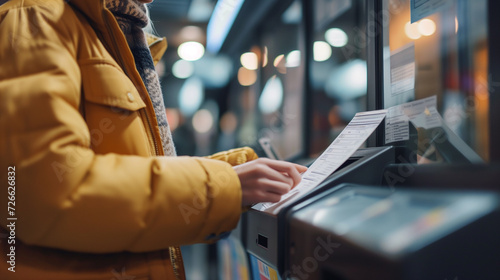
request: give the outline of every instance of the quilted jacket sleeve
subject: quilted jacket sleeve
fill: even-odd
[[[0,19],[0,180],[7,183],[7,166],[15,167],[15,210],[17,238],[29,244],[83,252],[102,253],[124,251],[145,251],[162,249],[170,246],[201,242],[230,230],[237,224],[241,211],[241,189],[239,180],[231,165],[223,161],[204,158],[182,157],[146,157],[111,154],[97,155],[90,148],[89,130],[79,111],[81,82],[81,74],[75,56],[77,51],[75,47],[78,34],[72,21],[65,21],[72,10],[26,7],[1,12]],[[7,191],[1,191],[0,205],[8,205]],[[0,220],[6,221],[8,211],[0,211]],[[233,156],[227,154],[229,163]]]

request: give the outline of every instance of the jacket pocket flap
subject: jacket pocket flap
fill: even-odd
[[[105,63],[94,63],[92,64],[81,65],[83,90],[85,96],[85,100],[95,103],[111,106],[133,111],[143,108],[146,106],[134,85],[127,76],[113,65]]]

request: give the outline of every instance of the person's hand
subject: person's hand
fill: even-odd
[[[242,191],[242,206],[247,206],[255,203],[264,202],[278,202],[283,194],[287,193],[301,181],[301,177],[300,173],[307,171],[307,167],[283,161],[272,160],[265,158],[261,158],[233,167],[240,179]]]

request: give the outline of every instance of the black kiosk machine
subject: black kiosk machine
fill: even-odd
[[[267,7],[287,6],[280,10],[267,11],[259,20],[257,40],[262,58],[258,84],[264,84],[259,102],[268,97],[267,85],[281,85],[272,90],[283,94],[277,106],[260,108],[264,116],[256,123],[272,128],[274,144],[292,149],[306,145],[307,156],[321,153],[303,176],[301,184],[277,204],[257,204],[245,214],[240,227],[240,238],[249,256],[251,278],[256,280],[301,279],[437,279],[441,280],[498,279],[500,272],[500,245],[499,186],[500,136],[498,132],[500,99],[492,93],[500,91],[500,70],[496,50],[500,49],[499,18],[493,11],[500,11],[500,2],[489,0],[310,0],[266,1],[245,1],[245,3],[266,3]],[[354,127],[342,129],[349,120]],[[371,134],[367,147],[360,147]],[[311,138],[305,142],[300,136],[306,134]],[[241,20],[245,26],[251,21]]]
[[[246,242],[247,250],[250,254],[250,260],[254,279],[260,279],[260,275],[272,274],[284,280],[287,276],[284,271],[286,258],[285,254],[288,250],[286,240],[288,235],[287,214],[292,207],[344,182],[355,182],[361,184],[372,184],[381,185],[381,175],[385,167],[394,162],[394,149],[390,147],[359,148],[384,119],[386,110],[357,113],[354,118],[331,145],[319,156],[302,177],[302,182],[279,202],[274,204],[257,204],[246,214]]]
[[[381,185],[384,168],[395,161],[395,149],[390,146],[360,148],[385,117],[385,111],[369,112],[355,116],[356,112],[366,111],[367,73],[365,46],[358,40],[350,39],[359,36],[356,32],[365,29],[366,16],[365,1],[294,1],[286,1],[288,6],[281,10],[271,11],[259,31],[260,43],[268,58],[279,57],[281,52],[287,54],[282,66],[276,59],[274,67],[270,62],[262,70],[263,77],[281,77],[286,91],[283,107],[284,120],[281,134],[271,136],[279,151],[281,145],[289,146],[310,134],[314,134],[311,139],[302,143],[313,148],[305,148],[311,153],[318,154],[323,152],[304,175],[302,191],[292,191],[289,197],[274,205],[264,204],[256,205],[245,214],[242,220],[240,235],[248,253],[253,279],[283,279],[289,276],[285,275],[288,229],[287,213],[296,205],[320,194],[342,183],[348,182],[362,184]],[[286,121],[292,107],[295,114],[299,111],[306,112],[299,115],[304,125],[299,130]],[[299,53],[289,48],[295,44],[293,40],[297,41],[296,48],[301,53],[299,67],[295,66],[291,54]],[[265,147],[273,157],[276,154]],[[304,86],[297,82],[305,79]],[[296,25],[295,34],[290,34],[290,30],[294,30]],[[350,127],[343,129],[349,121]],[[320,123],[330,124],[325,126]]]
[[[335,84],[348,85],[357,59],[366,59],[368,105],[358,111],[385,109],[385,119],[378,128],[369,148],[355,150],[335,171],[306,191],[293,191],[282,202],[272,205],[257,205],[247,213],[245,243],[250,260],[253,279],[498,279],[500,272],[500,211],[498,151],[493,145],[500,142],[496,128],[500,122],[498,115],[499,100],[491,95],[499,86],[480,77],[500,76],[499,68],[483,66],[495,64],[492,46],[499,43],[493,40],[491,46],[486,43],[494,33],[492,26],[496,19],[488,12],[499,5],[492,1],[451,0],[447,1],[382,0],[370,1],[315,0],[302,2],[311,25],[308,45],[316,51],[322,45],[316,41],[319,33],[335,48],[338,41],[328,41],[328,34],[337,34],[349,24],[351,29],[367,30],[359,33],[366,40],[367,48],[352,52],[359,57],[350,57],[329,76],[324,87],[328,94],[342,101],[340,92],[356,94],[350,87],[339,89]],[[309,83],[315,85],[319,71],[323,69],[314,56],[309,64]],[[309,169],[318,172],[314,164],[326,166],[328,162],[322,153]],[[321,99],[306,103],[318,111],[322,104]],[[352,18],[365,18],[365,25],[352,24]],[[343,142],[345,129],[332,144]],[[312,96],[307,98],[317,98],[316,88],[311,86]],[[308,174],[304,174],[303,181],[309,181]],[[329,153],[330,146],[323,153]]]

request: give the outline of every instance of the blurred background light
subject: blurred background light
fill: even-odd
[[[268,47],[266,46],[264,46],[263,55],[263,59],[262,57],[263,62],[262,63],[262,67],[266,67],[268,63]]]
[[[213,12],[209,22],[207,26],[207,48],[209,52],[216,53],[219,51],[223,44],[231,27],[233,24],[245,0],[218,0]]]
[[[301,62],[301,54],[299,50],[293,50],[295,51],[291,51],[286,57],[286,67],[291,68],[300,66]]]
[[[275,59],[273,63],[273,64],[275,67],[279,67],[280,63],[282,63],[282,62],[285,57],[282,53],[281,55],[278,55]]]
[[[284,54],[281,54],[276,57],[273,63],[273,64],[280,73],[285,74],[286,74],[286,59]]]
[[[332,72],[327,80],[325,87],[326,94],[331,97],[343,100],[351,100],[366,95],[367,89],[367,65],[365,61],[360,59],[354,59],[342,65]]]
[[[298,24],[302,19],[302,6],[301,1],[295,0],[287,9],[284,13],[283,13],[281,18],[283,23],[288,24]]]
[[[330,28],[332,29],[328,29],[325,33],[325,38],[328,43],[334,47],[344,47],[348,42],[348,37],[346,33],[341,29],[337,28]]]
[[[243,86],[249,86],[254,84],[257,80],[257,74],[255,70],[250,70],[246,68],[242,67],[241,66],[238,72],[238,82]]]
[[[236,129],[238,125],[238,120],[236,115],[232,112],[227,112],[221,117],[220,122],[220,127],[222,132],[226,134],[231,134],[236,131]]]
[[[433,35],[436,31],[436,25],[434,21],[430,19],[424,19],[422,20],[414,23],[408,22],[405,24],[405,32],[407,37],[414,40],[418,39],[422,36],[429,36]],[[455,27],[456,29],[456,24]]]
[[[201,43],[193,41],[189,41],[181,44],[178,48],[178,53],[179,57],[185,60],[190,61],[195,61],[200,59],[204,55],[205,51],[204,47]]]
[[[200,60],[194,62],[194,75],[200,78],[204,84],[205,88],[220,88],[226,85],[229,81],[233,73],[233,64],[231,60],[226,56],[222,55],[218,55],[214,56],[209,54],[205,54]]]
[[[180,123],[180,117],[179,112],[177,109],[171,108],[167,108],[166,111],[167,119],[170,129],[172,132],[176,130]]]
[[[183,27],[179,32],[179,35],[177,36],[177,40],[184,42],[190,41],[194,41],[201,42],[205,40],[205,34],[204,32],[200,27],[192,25],[191,25]]]
[[[429,19],[422,19],[418,24],[418,31],[419,31],[421,35],[428,36],[430,36],[434,34],[436,30],[436,25],[433,20]]]
[[[181,59],[175,62],[172,67],[172,73],[175,77],[180,79],[184,79],[188,78],[192,76],[194,72],[194,66],[192,62]]]
[[[194,22],[207,22],[210,18],[211,15],[214,8],[214,6],[213,1],[209,0],[192,0],[187,15],[188,20]]]
[[[179,92],[179,106],[182,113],[186,116],[191,116],[199,108],[203,101],[204,97],[204,87],[202,82],[199,78],[195,77],[191,77],[185,81]]]
[[[200,109],[204,109],[208,110],[211,114],[213,118],[214,122],[214,124],[219,122],[219,118],[218,118],[220,110],[219,106],[217,102],[211,99],[209,99],[205,102],[204,102]]]
[[[315,41],[313,47],[313,56],[315,61],[320,62],[328,60],[331,56],[332,55],[332,51],[331,46],[327,43],[323,41]]]
[[[405,25],[405,33],[408,38],[415,40],[420,38],[421,36],[418,26],[418,22],[416,22],[412,24],[411,22],[407,22]]]
[[[254,70],[258,69],[258,57],[256,53],[252,52],[245,52],[247,53],[243,53],[240,58],[240,61],[243,67],[250,70]]]
[[[259,108],[263,113],[268,114],[272,113],[276,111],[281,107],[283,100],[284,93],[283,86],[281,79],[275,75],[267,81],[264,87],[258,103]]]
[[[196,132],[200,133],[204,133],[209,132],[212,128],[214,123],[214,119],[212,114],[209,110],[205,109],[200,109],[202,110],[197,111],[192,120],[192,125]]]

